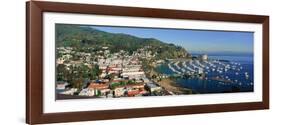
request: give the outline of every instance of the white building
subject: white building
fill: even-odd
[[[207,54],[203,54],[202,56],[201,54],[199,58],[201,59],[199,60],[206,61],[208,60],[208,58]]]
[[[61,92],[60,94],[72,95],[79,90],[76,88],[71,88],[71,89]]]
[[[67,82],[60,82],[62,83],[57,83],[56,85],[56,89],[61,90],[67,89],[66,88],[66,86],[69,85]]]
[[[142,71],[138,71],[140,72],[124,72],[120,75],[123,77],[128,77],[130,79],[135,79],[133,78],[138,79],[145,77],[145,73]]]
[[[158,91],[162,89],[161,87],[156,85],[157,84],[151,83],[147,83],[146,86],[146,88],[147,86],[150,92]]]
[[[115,96],[119,97],[124,95],[125,91],[124,87],[117,87],[117,89],[116,87],[114,91],[115,93],[114,92]]]

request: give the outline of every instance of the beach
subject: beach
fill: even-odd
[[[157,82],[158,84],[164,88],[166,88],[164,89],[170,92],[173,92],[175,94],[192,94],[192,90],[187,88],[184,88],[175,83],[174,81],[169,78],[165,78],[167,79],[162,79],[161,81]]]

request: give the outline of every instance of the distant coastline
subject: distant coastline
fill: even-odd
[[[196,56],[204,54],[207,54],[209,56],[253,56],[253,52],[233,52],[225,51],[211,52],[207,52],[207,51],[205,52],[191,51],[190,52],[192,56]]]

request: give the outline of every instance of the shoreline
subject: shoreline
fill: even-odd
[[[182,94],[190,94],[194,93],[192,91],[192,89],[184,88],[176,84],[175,81],[174,81],[169,78],[165,78],[158,82],[157,83],[166,90],[170,92],[172,92],[177,95]]]
[[[193,94],[193,93],[192,89],[186,88],[181,87],[181,86],[176,83],[175,82],[175,81],[170,78],[164,78],[160,81],[156,81],[157,85],[158,84],[166,90],[166,91],[171,92],[176,95],[189,94]],[[154,69],[150,71],[150,75],[159,73]]]

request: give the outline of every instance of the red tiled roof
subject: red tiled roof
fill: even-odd
[[[94,83],[90,83],[90,86],[89,84],[88,88],[97,89],[104,89],[108,88],[108,84],[104,84]]]
[[[123,80],[112,80],[111,83],[120,82]]]
[[[139,94],[139,90],[130,90],[132,91],[128,91],[128,96],[133,96]]]
[[[128,84],[125,86],[130,87],[134,87],[139,88],[142,87],[140,88],[144,87],[144,84],[140,83],[138,84]]]

